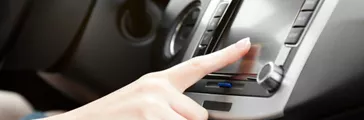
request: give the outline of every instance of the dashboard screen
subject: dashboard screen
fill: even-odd
[[[293,22],[299,9],[295,10],[287,10],[286,6],[287,7],[293,7],[287,4],[287,6],[280,4],[274,0],[245,0],[240,8],[237,13],[230,26],[228,26],[219,41],[214,50],[215,51],[222,49],[230,45],[235,43],[243,38],[250,37],[251,42],[252,46],[248,54],[238,61],[220,70],[215,72],[216,73],[234,74],[241,75],[251,76],[255,77],[258,72],[263,65],[270,61],[274,62],[281,48],[284,47],[284,41],[290,30]]]

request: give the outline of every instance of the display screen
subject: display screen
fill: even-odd
[[[275,0],[245,0],[240,8],[237,13],[231,24],[227,27],[219,41],[214,50],[215,51],[222,49],[230,45],[235,43],[243,38],[250,37],[251,42],[252,46],[248,54],[243,57],[239,61],[232,64],[214,73],[234,74],[239,75],[243,78],[247,76],[250,77],[255,77],[258,72],[263,65],[270,61],[275,61],[282,47],[285,47],[284,44],[285,39],[288,34],[295,19],[296,15],[299,10],[300,5],[296,4],[292,1],[287,1],[287,4],[276,4]],[[286,8],[291,8],[295,10],[292,10]]]
[[[243,77],[241,78],[249,77],[254,78],[261,68],[265,64],[270,61],[275,61],[277,55],[282,45],[272,42],[259,42],[258,38],[256,38],[252,37],[251,40],[252,44],[251,48],[247,54],[238,61],[234,63],[215,72],[215,73],[234,74],[239,75],[236,77]],[[236,39],[234,40],[230,39],[226,39],[220,43],[217,50],[219,50],[236,42],[241,39]]]

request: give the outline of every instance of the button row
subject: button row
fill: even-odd
[[[304,30],[311,19],[313,13],[316,7],[319,2],[319,0],[306,0],[303,5],[300,12],[297,17],[290,32],[289,33],[286,39],[285,44],[291,46],[297,46]]]
[[[207,48],[207,47],[210,43],[213,38],[213,34],[215,30],[218,26],[222,17],[227,9],[229,4],[230,3],[223,2],[225,3],[220,3],[213,16],[210,20],[209,22],[206,30],[197,49],[196,53],[197,57],[199,55],[203,55],[205,52]]]

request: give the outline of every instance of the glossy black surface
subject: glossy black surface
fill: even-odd
[[[362,14],[364,1],[358,0],[340,0],[325,28],[321,34],[303,70],[300,76],[286,107],[285,118],[298,120],[302,119],[317,119],[326,117],[355,109],[359,109],[364,105],[362,93],[364,86],[363,80],[364,76],[364,55],[362,51],[364,51],[364,33],[364,14]],[[343,114],[340,118],[345,118]],[[346,114],[350,116],[354,114]]]

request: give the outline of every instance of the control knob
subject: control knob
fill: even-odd
[[[272,92],[278,89],[283,78],[283,72],[282,68],[276,65],[272,62],[268,62],[268,63],[264,65],[261,69],[258,74],[257,80],[258,84],[259,84],[266,89],[271,92]]]

